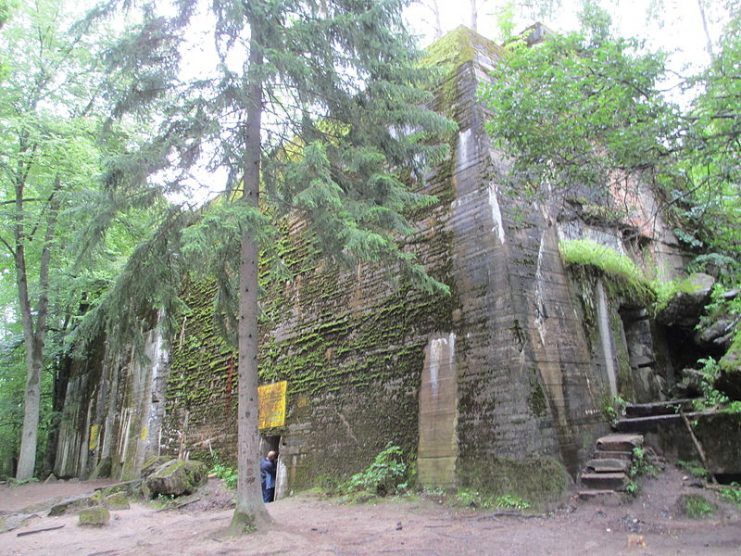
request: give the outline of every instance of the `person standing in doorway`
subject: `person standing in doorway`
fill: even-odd
[[[263,500],[266,504],[274,500],[275,493],[277,466],[277,455],[275,451],[269,451],[264,459],[263,458],[260,464],[261,479]]]

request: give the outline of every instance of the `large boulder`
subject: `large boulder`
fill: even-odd
[[[712,276],[702,273],[694,273],[682,282],[682,287],[667,303],[657,316],[657,321],[667,326],[674,326],[692,330],[698,322],[705,306],[709,302],[711,292],[716,280]]]
[[[144,461],[141,472],[142,480],[147,478],[154,473],[161,467],[165,464],[173,461],[172,456],[166,456],[161,455],[157,456],[152,456]]]
[[[102,527],[108,524],[110,520],[110,513],[108,509],[102,506],[96,506],[82,510],[79,514],[79,525],[85,527]]]
[[[146,496],[153,498],[159,495],[168,496],[178,496],[190,494],[196,491],[198,487],[206,483],[208,479],[208,468],[204,463],[196,461],[171,460],[160,467],[144,481],[143,489]]]

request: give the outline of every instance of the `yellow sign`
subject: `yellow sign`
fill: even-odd
[[[89,451],[93,451],[97,448],[98,444],[100,428],[98,424],[93,424],[90,428],[89,447],[88,445]]]
[[[259,409],[258,413],[259,429],[262,429],[285,426],[285,421],[286,401],[287,381],[283,381],[275,383],[264,385],[258,387],[258,401]]]

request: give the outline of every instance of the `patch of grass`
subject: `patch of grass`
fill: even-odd
[[[686,495],[681,495],[678,501],[680,511],[686,516],[692,519],[703,519],[711,517],[717,512],[717,506],[700,495],[694,494],[684,494]]]
[[[497,508],[510,509],[525,510],[530,508],[530,504],[525,500],[515,495],[510,494],[506,494],[497,497],[494,503]]]
[[[690,461],[679,460],[677,463],[677,467],[684,470],[694,477],[705,480],[709,478],[709,473],[702,465],[695,461]]]
[[[679,278],[666,282],[662,282],[657,280],[652,282],[652,287],[656,294],[656,301],[654,305],[654,311],[657,313],[666,308],[670,300],[681,293],[691,294],[696,292],[702,287],[692,282],[690,278]]]
[[[656,295],[650,283],[635,263],[628,257],[609,247],[587,239],[581,240],[564,240],[559,243],[559,249],[566,265],[590,267],[599,271],[607,277],[612,279],[627,294],[647,306],[654,302]]]
[[[480,509],[490,509],[494,508],[503,509],[514,509],[523,511],[531,507],[529,502],[518,496],[511,494],[504,494],[496,497],[489,495],[483,494],[478,491],[469,489],[460,489],[451,500],[451,505],[457,507],[468,507]]]

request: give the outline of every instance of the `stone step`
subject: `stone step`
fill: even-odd
[[[624,490],[629,481],[628,476],[624,473],[582,473],[580,476],[580,483],[591,490]]]
[[[638,434],[611,434],[602,437],[597,440],[596,444],[599,451],[613,451],[632,452],[633,448],[643,445],[644,439],[642,435]]]
[[[632,451],[615,451],[599,450],[595,450],[592,455],[592,459],[618,459],[622,460],[631,461],[633,456]]]
[[[586,463],[586,468],[595,473],[627,473],[631,463],[628,459],[603,458],[598,459],[593,459]]]
[[[610,489],[591,489],[589,490],[581,490],[577,492],[579,499],[584,500],[604,499],[607,498],[620,497],[621,495],[617,491]]]
[[[639,404],[629,404],[625,406],[624,413],[626,418],[643,417],[647,417],[670,414],[677,414],[680,409],[685,412],[692,411],[692,399],[677,399],[673,400],[667,400],[658,402]]]

